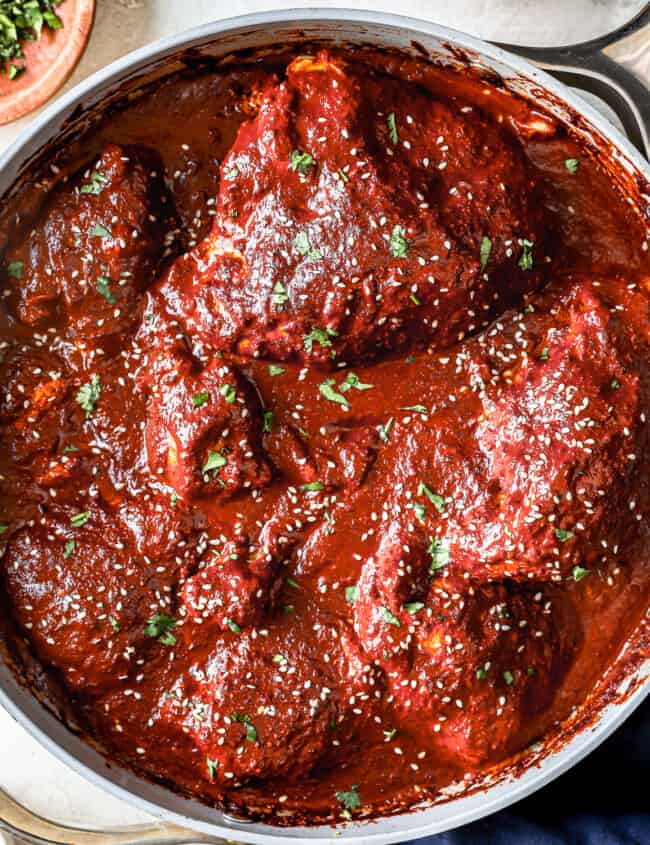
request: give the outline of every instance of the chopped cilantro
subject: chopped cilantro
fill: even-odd
[[[233,167],[224,173],[224,179],[228,181],[232,181],[236,179],[239,175],[240,171],[237,167]]]
[[[582,567],[577,565],[572,568],[572,576],[576,582],[581,580],[589,574],[591,570]]]
[[[389,242],[390,252],[393,257],[399,258],[403,258],[407,256],[409,248],[409,245],[405,237],[405,231],[402,226],[396,225],[392,231]]]
[[[404,604],[403,606],[406,611],[412,615],[416,614],[425,607],[424,603],[415,601],[416,602],[409,602]]]
[[[414,511],[415,515],[420,521],[424,521],[426,514],[426,509],[424,505],[419,502],[415,502],[413,506]]]
[[[397,732],[397,729],[391,729],[389,730],[385,730],[383,731],[385,739],[386,742],[390,742],[393,739]]]
[[[69,444],[64,447],[64,453],[71,453],[79,451],[79,447],[73,444]]]
[[[356,585],[352,585],[346,587],[344,592],[346,601],[350,604],[354,604],[358,596],[358,588]]]
[[[9,277],[19,279],[23,277],[24,263],[21,261],[14,261],[7,264],[7,272]]]
[[[200,391],[198,394],[194,394],[192,402],[194,408],[199,408],[206,404],[209,400],[209,391]]]
[[[387,115],[387,125],[389,132],[389,136],[392,144],[397,144],[399,141],[398,129],[397,131],[395,112],[392,112]]]
[[[211,781],[214,781],[215,776],[218,770],[219,765],[219,761],[216,759],[211,759],[208,754],[206,757],[206,765],[209,777]]]
[[[354,372],[349,372],[339,387],[342,392],[346,392],[351,389],[355,389],[360,391],[364,391],[372,388],[373,384],[362,383]]]
[[[229,404],[235,403],[236,399],[236,391],[233,385],[227,384],[223,384],[219,389],[220,394],[224,397],[225,401]]]
[[[301,256],[306,257],[312,260],[320,260],[323,256],[321,251],[311,245],[308,232],[304,230],[299,231],[294,239],[293,244],[294,248],[298,251]]]
[[[115,632],[115,633],[119,633],[121,629],[121,627],[119,623],[113,616],[109,616],[108,619],[109,623]]]
[[[427,409],[424,405],[420,404],[416,404],[411,406],[403,406],[399,409],[402,410],[413,411],[418,413],[425,414],[427,413]]]
[[[414,305],[419,306],[423,303],[421,301],[415,294],[411,294],[410,296],[410,300],[412,301]]]
[[[312,354],[313,350],[313,344],[317,343],[322,347],[327,348],[332,346],[332,342],[331,338],[336,337],[338,333],[335,330],[328,328],[323,329],[315,326],[307,335],[303,335],[304,348],[308,354]]]
[[[232,632],[238,635],[242,634],[242,629],[235,621],[230,619],[225,619],[225,623]]]
[[[556,528],[554,533],[558,540],[563,543],[567,541],[575,536],[573,532],[569,530],[561,529],[563,528]]]
[[[178,495],[175,490],[170,495],[170,503],[172,507],[175,507],[177,503],[178,499]]]
[[[117,302],[116,298],[110,289],[111,280],[109,276],[102,274],[97,277],[96,288],[99,293],[111,304],[115,304]]]
[[[579,167],[580,163],[578,159],[574,158],[567,158],[564,163],[566,169],[570,175],[575,175]]]
[[[83,511],[85,512],[80,512],[70,517],[70,522],[73,528],[78,528],[82,527],[88,522],[90,515],[90,511]]]
[[[211,450],[208,450],[207,458],[200,472],[204,474],[213,470],[218,470],[227,464],[227,458],[219,452]]]
[[[275,419],[274,411],[263,411],[263,433],[270,433],[273,431]]]
[[[476,678],[481,681],[485,680],[487,677],[487,672],[485,668],[481,667],[480,668],[476,670]]]
[[[273,657],[273,662],[277,664],[283,664],[287,662],[287,658],[282,654],[280,653],[276,653]]]
[[[480,265],[482,272],[486,269],[489,259],[491,252],[492,246],[492,242],[490,238],[485,235],[482,239],[480,249]]]
[[[176,639],[172,632],[177,625],[177,620],[166,614],[156,613],[150,617],[145,626],[144,633],[146,637],[155,638],[164,645],[173,646],[177,643]]]
[[[286,583],[290,586],[295,589],[300,589],[300,585],[293,578],[289,577],[286,578]]]
[[[431,564],[430,571],[433,572],[448,565],[450,561],[450,550],[449,543],[445,539],[431,538],[427,551],[431,556]]]
[[[444,497],[441,496],[433,492],[427,485],[420,481],[417,492],[418,495],[425,495],[429,500],[433,504],[440,514],[444,513],[446,508]]]
[[[26,65],[16,65],[12,63],[9,70],[8,75],[9,80],[12,81],[20,77],[26,70]]]
[[[379,425],[378,430],[379,436],[382,442],[389,443],[390,433],[394,424],[394,418],[390,417],[385,425]]]
[[[86,194],[97,195],[101,194],[105,186],[110,180],[99,171],[93,171],[90,176],[90,181],[81,185],[80,190],[81,194]]]
[[[269,364],[268,369],[269,375],[273,377],[283,374],[286,371],[284,367],[276,364]]]
[[[65,545],[63,554],[63,558],[66,559],[72,554],[75,549],[76,543],[74,540],[68,540]]]
[[[1,535],[5,534],[8,530],[9,526],[10,525],[2,523],[4,524],[0,524],[0,535]]]
[[[289,299],[287,291],[281,281],[277,281],[274,287],[273,292],[271,299],[272,303],[276,305],[282,305],[286,303]]]
[[[544,347],[541,351],[539,358],[541,360],[548,360],[549,358],[549,349],[548,347]]]
[[[617,390],[621,388],[621,384],[620,381],[615,378],[611,381],[610,386],[611,390]]]
[[[112,237],[112,233],[105,227],[101,223],[96,223],[93,227],[89,233],[89,237],[97,237],[101,238]]]
[[[396,627],[401,627],[401,623],[399,619],[387,608],[383,608],[383,617],[385,622]]]
[[[534,263],[533,256],[533,251],[534,243],[526,239],[522,239],[521,243],[522,245],[522,251],[518,263],[519,268],[525,271],[530,271],[533,267]]]
[[[503,678],[506,684],[509,686],[513,685],[514,681],[514,677],[512,673],[509,671],[504,671],[503,674]]]
[[[345,396],[335,390],[335,385],[336,383],[334,378],[328,378],[319,385],[319,391],[324,398],[330,401],[343,405],[346,409],[349,408],[349,403]]]
[[[246,733],[246,740],[250,742],[257,742],[257,732],[255,728],[252,724],[249,716],[245,714],[233,713],[231,716],[232,722],[241,723],[245,725]]]
[[[352,785],[348,791],[338,791],[334,794],[336,798],[342,805],[348,811],[357,809],[362,804],[358,792],[358,785]]]
[[[301,485],[301,490],[307,492],[314,492],[319,491],[323,489],[325,485],[319,481],[314,481]]]
[[[311,166],[315,164],[315,161],[312,155],[306,152],[302,152],[298,150],[294,150],[290,155],[290,162],[289,166],[292,171],[297,172],[304,176],[308,175]]]

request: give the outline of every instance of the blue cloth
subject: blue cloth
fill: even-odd
[[[543,789],[500,813],[447,833],[418,840],[421,845],[650,845],[650,699],[645,701],[618,731],[586,759]]]

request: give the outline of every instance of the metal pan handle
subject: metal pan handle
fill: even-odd
[[[10,840],[14,836],[17,842],[27,842],[33,845],[190,845],[190,843],[211,843],[211,845],[227,845],[227,841],[221,838],[204,835],[184,828],[162,822],[111,830],[96,831],[63,825],[48,820],[22,806],[0,788],[0,831],[8,835]],[[235,840],[227,840],[232,845]]]
[[[523,56],[569,85],[589,91],[602,99],[616,112],[630,140],[646,158],[650,157],[650,3],[646,3],[634,18],[618,29],[599,38],[587,42],[559,47],[534,47],[501,43],[505,49]]]

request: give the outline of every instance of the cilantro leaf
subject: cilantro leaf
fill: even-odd
[[[521,243],[522,245],[522,251],[518,263],[519,268],[525,271],[531,271],[534,265],[533,252],[534,243],[526,239],[522,239]]]
[[[298,251],[301,256],[306,257],[312,260],[320,260],[323,256],[321,251],[311,245],[308,232],[304,230],[299,231],[294,239],[293,244],[294,248]]]
[[[289,166],[292,171],[297,172],[304,176],[309,175],[310,167],[315,164],[315,160],[311,154],[306,152],[302,152],[298,150],[294,150],[290,155],[290,162]]]
[[[580,161],[576,158],[567,158],[564,163],[566,169],[570,175],[575,175],[579,167]]]
[[[99,171],[93,171],[90,176],[90,181],[81,185],[80,189],[80,193],[84,194],[97,195],[101,194],[104,188],[109,181],[110,180]]]
[[[178,623],[176,619],[166,614],[156,613],[150,617],[145,626],[144,633],[146,637],[154,638],[165,645],[173,646],[177,642],[175,637],[172,632]]]
[[[372,389],[374,385],[367,383],[362,383],[359,378],[354,372],[349,372],[339,387],[342,392],[346,392],[353,388],[360,391]]]
[[[312,354],[313,350],[313,344],[318,343],[321,347],[326,348],[332,347],[332,342],[331,338],[336,337],[338,333],[335,330],[328,328],[323,329],[318,327],[313,327],[308,335],[303,335],[304,348],[308,354]]]
[[[491,252],[492,246],[492,242],[490,238],[486,236],[484,236],[481,243],[480,250],[480,265],[482,272],[486,269],[489,259]]]
[[[433,572],[448,565],[450,561],[450,550],[449,543],[445,539],[431,538],[427,551],[431,556],[431,564],[430,571]]]
[[[390,112],[387,116],[386,120],[390,139],[393,144],[397,144],[399,141],[398,129],[397,131],[395,112]]]
[[[80,387],[76,395],[76,400],[86,415],[86,419],[90,418],[99,399],[101,394],[101,384],[98,374],[93,374],[89,382]]]
[[[328,378],[319,385],[319,392],[328,400],[342,405],[347,409],[350,407],[348,401],[345,396],[335,390],[336,383],[334,378]]]
[[[405,231],[403,227],[397,224],[392,231],[389,242],[390,252],[393,257],[399,258],[403,258],[407,256],[409,249],[409,245],[405,237]]]
[[[208,450],[207,458],[201,470],[202,474],[208,473],[213,470],[218,470],[227,464],[227,458],[219,452],[211,450]]]

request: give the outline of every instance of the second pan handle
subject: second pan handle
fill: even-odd
[[[617,114],[630,140],[646,158],[650,157],[650,3],[646,3],[634,18],[618,29],[594,40],[560,47],[534,47],[503,43],[499,45],[510,51],[521,55],[567,84],[593,93],[606,102]]]

